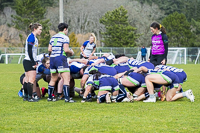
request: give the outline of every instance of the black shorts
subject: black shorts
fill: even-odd
[[[20,82],[23,86],[23,80],[25,77],[25,73],[21,75],[20,78]]]
[[[25,72],[27,72],[33,70],[37,70],[33,68],[33,63],[31,61],[27,60],[23,60],[23,64]]]
[[[164,55],[151,55],[150,60],[150,61],[154,66],[161,65],[163,65],[161,63],[164,58],[165,58]],[[165,66],[167,62],[167,61],[166,59]]]

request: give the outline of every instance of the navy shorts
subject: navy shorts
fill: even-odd
[[[119,86],[118,82],[115,78],[111,77],[102,77],[104,78],[100,78],[99,81],[99,91],[113,91],[111,92],[116,91],[120,89]]]
[[[68,67],[67,57],[65,56],[59,56],[57,57],[50,57],[50,72],[53,73],[59,73],[66,72],[70,72],[69,65]]]
[[[178,79],[177,75],[172,72],[168,71],[164,71],[161,75],[169,84],[170,88],[171,89],[175,87],[177,88],[178,87],[180,82],[179,81],[179,77]]]
[[[145,78],[142,74],[134,72],[132,72],[129,74],[128,75],[126,78],[132,83],[136,86],[146,87]]]
[[[184,81],[185,82],[187,80],[187,76],[185,72],[183,71],[181,72],[175,72],[175,73],[179,79],[180,84],[182,85]]]
[[[142,63],[142,64],[137,66],[137,68],[142,67],[140,66],[144,66],[149,69],[154,69],[155,68],[153,64],[149,62],[144,62],[146,63]]]
[[[129,65],[125,65],[123,66],[115,66],[114,68],[116,69],[117,73],[120,73],[130,70],[130,69]]]

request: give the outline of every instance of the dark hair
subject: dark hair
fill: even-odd
[[[81,68],[83,69],[83,72],[84,74],[85,69],[89,66],[85,66]]]
[[[33,30],[36,29],[40,26],[43,26],[41,24],[37,23],[32,24],[32,22],[29,26],[29,28],[31,31],[35,31]]]
[[[59,31],[63,31],[65,28],[68,29],[68,24],[64,23],[60,23],[58,26]]]
[[[44,57],[41,62],[43,63],[41,64],[45,64],[49,59],[50,61],[49,57],[45,57],[45,54]]]
[[[115,57],[116,59],[121,57],[126,55],[124,54],[116,54]]]
[[[163,33],[166,34],[166,30],[165,30],[164,26],[156,22],[154,22],[149,26],[155,29],[157,28],[159,30]]]

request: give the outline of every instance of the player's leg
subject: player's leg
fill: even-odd
[[[144,102],[156,102],[156,98],[154,94],[154,87],[153,83],[162,84],[168,84],[168,82],[159,74],[149,74],[151,75],[147,75],[145,78],[145,80],[148,92],[149,92],[149,98],[148,99],[143,101]]]

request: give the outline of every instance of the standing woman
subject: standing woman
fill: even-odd
[[[59,74],[59,72],[64,81],[63,86],[63,90],[65,97],[65,102],[75,102],[71,99],[70,99],[69,95],[70,87],[69,89],[70,75],[70,71],[69,66],[67,60],[67,55],[73,55],[74,53],[69,48],[69,37],[67,36],[68,30],[68,24],[64,23],[60,23],[58,26],[58,28],[60,32],[53,36],[50,41],[48,49],[49,52],[51,52],[50,59],[50,66],[51,78],[50,82],[48,86],[48,93],[49,97],[48,97],[47,101],[56,101],[56,100],[53,96],[52,98],[52,94],[54,90],[55,84],[58,78]]]
[[[29,27],[30,28],[32,32],[27,38],[25,48],[25,57],[23,61],[23,65],[25,70],[25,83],[23,85],[25,95],[24,96],[24,101],[34,102],[38,101],[36,99],[32,98],[33,86],[34,83],[36,78],[36,67],[37,63],[36,62],[37,58],[37,54],[38,40],[36,37],[36,36],[41,34],[42,30],[42,25],[38,23],[34,23],[36,24],[30,24]]]
[[[152,33],[153,33],[152,37],[151,41],[152,39],[152,43],[151,50],[149,60],[153,65],[154,63],[154,66],[159,65],[166,65],[167,60],[168,48],[168,37],[167,37],[165,28],[160,24],[156,22],[153,22],[150,27]]]
[[[94,33],[91,33],[89,40],[85,41],[81,47],[81,49],[80,47],[81,53],[80,58],[84,58],[88,59],[89,57],[93,55],[96,49],[96,37]]]

